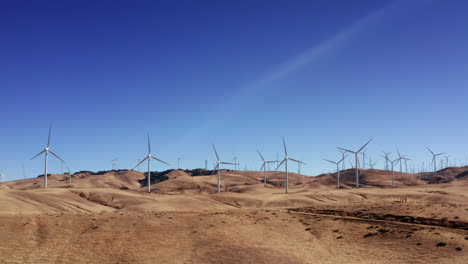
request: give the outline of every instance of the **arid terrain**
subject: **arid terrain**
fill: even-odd
[[[266,187],[262,184],[263,173],[250,171],[222,171],[222,193],[216,194],[216,175],[211,176],[209,171],[199,170],[188,171],[172,170],[155,174],[152,194],[146,192],[144,173],[134,171],[80,172],[72,175],[72,187],[68,187],[68,175],[49,175],[49,189],[41,188],[43,177],[0,183],[0,263],[313,263],[468,263],[468,168],[447,168],[436,175],[432,173],[416,174],[396,173],[396,188],[391,188],[390,172],[381,170],[362,170],[362,188],[354,189],[354,170],[342,171],[343,189],[335,189],[335,174],[323,174],[314,178],[290,173],[290,194],[284,194],[284,173],[267,172],[268,180]]]

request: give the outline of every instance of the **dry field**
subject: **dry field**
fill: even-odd
[[[468,181],[463,174],[468,168],[453,168],[442,173],[440,183],[428,184],[429,175],[397,174],[397,188],[391,189],[388,172],[377,170],[363,170],[363,188],[353,189],[353,171],[343,172],[344,189],[335,190],[333,175],[329,174],[312,177],[291,174],[290,193],[284,194],[283,175],[272,172],[268,173],[269,182],[266,188],[260,181],[263,176],[257,172],[222,171],[223,193],[215,194],[216,176],[191,176],[189,172],[172,171],[167,174],[169,179],[160,183],[160,189],[148,194],[138,181],[144,179],[144,173],[129,171],[107,172],[102,174],[80,173],[73,175],[74,187],[68,188],[66,175],[51,175],[48,189],[39,188],[43,181],[39,178],[0,183],[0,263],[309,263],[468,263]]]

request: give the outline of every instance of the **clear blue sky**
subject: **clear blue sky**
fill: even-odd
[[[154,155],[174,165],[178,156],[183,157],[182,168],[204,167],[204,161],[215,162],[210,143],[216,144],[222,159],[229,162],[237,152],[242,168],[258,169],[261,161],[254,150],[258,149],[269,159],[275,159],[277,151],[282,155],[282,136],[286,138],[290,155],[309,164],[302,169],[305,174],[314,175],[331,170],[333,166],[320,159],[338,159],[337,146],[355,149],[370,138],[374,138],[367,151],[376,159],[382,150],[393,151],[395,146],[418,163],[432,159],[424,147],[428,146],[439,152],[445,151],[457,159],[466,159],[468,140],[467,103],[468,95],[468,1],[324,1],[12,1],[0,2],[0,122],[0,167],[10,180],[21,178],[23,164],[28,178],[43,173],[43,160],[29,160],[46,145],[49,124],[53,124],[52,149],[67,161],[72,171],[111,169],[111,159],[118,158],[118,168],[133,168],[137,159],[146,155],[146,133],[151,135]],[[52,172],[60,172],[60,164],[52,157],[50,164]],[[155,170],[167,169],[165,165],[153,164]]]

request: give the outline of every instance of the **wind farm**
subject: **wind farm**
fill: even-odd
[[[460,1],[207,1],[43,1],[36,3],[32,1],[1,1],[0,82],[0,263],[60,263],[87,264],[92,263],[297,264],[331,264],[468,263],[468,123],[466,119],[468,40],[466,31],[468,2]]]

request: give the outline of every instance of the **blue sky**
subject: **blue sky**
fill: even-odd
[[[223,160],[230,161],[235,153],[239,156],[241,168],[258,169],[261,164],[255,150],[259,149],[268,159],[275,159],[278,151],[282,156],[282,136],[286,138],[289,154],[308,163],[303,172],[311,176],[332,170],[333,166],[320,159],[338,159],[337,147],[356,148],[373,137],[367,152],[377,160],[382,150],[393,151],[397,147],[417,164],[431,161],[425,145],[437,152],[448,152],[455,160],[467,159],[468,130],[466,100],[468,96],[468,17],[466,13],[468,5],[465,1],[322,1],[65,1],[1,1],[0,6],[0,71],[1,109],[0,167],[10,180],[22,178],[24,165],[27,178],[43,173],[43,160],[29,160],[46,145],[49,124],[53,124],[52,149],[66,160],[72,171],[111,169],[111,159],[118,158],[117,168],[132,168],[146,153],[146,133],[151,135],[154,155],[176,166],[176,157],[183,157],[182,168],[204,167],[205,158],[212,165],[215,158],[210,145],[215,144]],[[51,158],[51,172],[60,172],[60,164]],[[170,167],[154,164],[156,171]],[[378,167],[384,166],[380,158]]]

